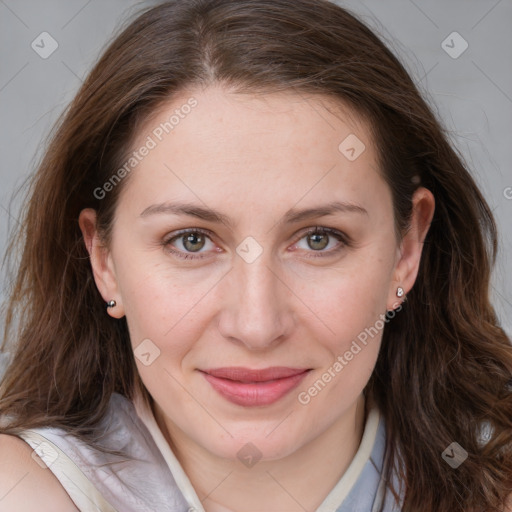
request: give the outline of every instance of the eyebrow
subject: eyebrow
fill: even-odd
[[[232,229],[234,224],[230,217],[220,212],[191,203],[181,202],[177,202],[171,203],[167,202],[152,205],[146,208],[141,212],[140,217],[144,218],[151,215],[160,214],[189,215],[207,221],[226,224],[225,225]],[[335,201],[320,206],[302,209],[292,208],[286,212],[279,224],[291,224],[315,218],[333,215],[337,213],[355,213],[368,215],[367,210],[358,205],[339,201]]]

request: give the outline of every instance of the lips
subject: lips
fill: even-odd
[[[273,367],[262,369],[250,369],[242,367],[226,367],[205,370],[201,371],[208,382],[221,396],[233,403],[244,406],[256,406],[269,405],[281,399],[299,384],[311,369],[283,367]]]

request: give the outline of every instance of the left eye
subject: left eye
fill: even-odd
[[[330,255],[337,252],[343,248],[343,246],[348,245],[346,237],[340,232],[329,228],[315,227],[303,234],[299,241],[306,240],[307,245],[306,250],[311,249],[313,253],[320,253],[318,254],[312,254],[313,257]],[[334,237],[339,243],[329,250],[325,250],[333,240]]]
[[[342,249],[348,242],[346,236],[336,230],[320,227],[315,227],[302,234],[295,244],[299,249],[303,249],[309,252],[316,253],[311,255],[311,257],[332,255]],[[209,232],[198,228],[180,231],[172,237],[164,241],[164,246],[172,253],[178,257],[185,259],[202,259],[206,257],[205,251],[200,250],[204,248],[208,249],[208,242],[215,249]],[[338,240],[338,245],[328,250],[325,250],[332,242],[334,238]],[[307,248],[299,247],[299,243],[303,240],[306,240]],[[179,242],[181,249],[178,249],[175,244]]]

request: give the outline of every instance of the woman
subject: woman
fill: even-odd
[[[169,1],[142,14],[107,48],[63,118],[35,178],[18,242],[23,252],[9,306],[5,339],[15,331],[16,349],[2,383],[0,409],[2,417],[0,510],[337,511],[503,511],[512,488],[512,348],[489,303],[489,280],[496,249],[496,225],[484,199],[403,67],[368,28],[335,4],[314,0]]]

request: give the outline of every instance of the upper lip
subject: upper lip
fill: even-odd
[[[203,370],[200,370],[214,377],[227,379],[235,381],[246,382],[262,382],[289,377],[303,373],[310,368],[271,367],[260,369],[251,369],[243,367],[222,367],[224,368],[219,368]]]

